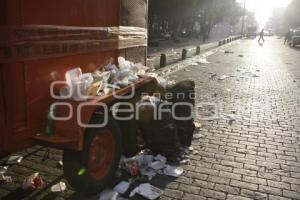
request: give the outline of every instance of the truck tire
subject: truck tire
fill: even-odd
[[[102,190],[111,182],[114,177],[115,173],[118,168],[121,155],[122,143],[121,133],[118,124],[111,117],[108,119],[108,123],[106,127],[97,129],[88,129],[88,130],[85,136],[83,151],[79,152],[65,150],[63,156],[63,166],[65,177],[69,183],[76,191],[87,194],[93,194],[98,193]]]

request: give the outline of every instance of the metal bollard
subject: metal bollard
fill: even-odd
[[[221,46],[222,45],[222,41],[219,41],[219,44],[217,45]]]
[[[226,44],[226,40],[224,38],[223,43],[224,44]]]
[[[162,68],[166,66],[166,63],[167,59],[165,54],[161,54],[160,61],[160,68]]]
[[[182,60],[185,60],[187,57],[187,51],[188,50],[184,49],[182,51]]]
[[[200,49],[201,51],[200,46],[197,46],[196,49],[196,55],[199,55],[200,53]]]

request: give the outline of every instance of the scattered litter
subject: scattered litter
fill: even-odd
[[[86,168],[82,168],[78,171],[77,175],[80,176],[84,175],[86,172]]]
[[[163,163],[166,163],[167,159],[167,158],[159,154],[155,157],[154,158],[154,159]]]
[[[194,149],[192,146],[188,148],[189,151],[193,151]]]
[[[201,64],[209,64],[209,63],[206,58],[198,58],[196,61],[196,63]]]
[[[193,152],[194,155],[199,155],[199,151],[196,150],[194,151]]]
[[[233,54],[235,52],[226,50],[224,53],[227,54]]]
[[[113,190],[116,192],[120,193],[118,194],[122,194],[126,193],[126,192],[129,188],[130,187],[130,183],[125,181],[120,182],[118,185],[115,186]]]
[[[184,69],[184,71],[188,72],[192,71],[188,69]]]
[[[40,189],[44,186],[44,182],[42,177],[38,174],[40,173],[35,173],[30,176],[24,179],[22,186],[22,189],[25,190],[33,190]]]
[[[196,139],[198,139],[204,137],[202,134],[194,134],[193,138]]]
[[[149,167],[150,167],[155,170],[159,170],[165,167],[165,163],[164,163],[160,161],[155,161],[151,163],[150,163]]]
[[[240,57],[244,57],[244,55],[240,54],[241,55],[237,55]]]
[[[164,174],[170,176],[175,177],[179,177],[183,172],[184,171],[183,168],[179,167],[172,166],[168,165],[166,165],[166,166],[163,170]]]
[[[57,164],[58,167],[63,167],[63,161],[61,160],[59,160]]]
[[[23,157],[21,156],[10,156],[6,162],[6,164],[16,164],[21,163],[21,162],[23,159]]]
[[[202,127],[201,123],[197,122],[194,122],[195,128],[196,128],[198,129]]]
[[[133,197],[136,193],[150,200],[154,200],[160,197],[163,193],[164,192],[160,189],[153,186],[148,183],[147,183],[139,185],[137,188],[136,188],[130,193],[130,197]]]
[[[134,176],[132,177],[137,176],[138,176],[139,170],[138,164],[135,160],[134,162],[132,162],[130,169],[131,176]]]
[[[230,77],[226,75],[222,75],[222,76],[217,79],[220,80],[224,80]]]
[[[153,169],[149,167],[145,168],[147,167],[140,169],[141,174],[148,177],[148,180],[150,180],[155,176],[156,176],[157,173],[156,170]]]
[[[227,115],[224,116],[229,120],[229,122],[230,126],[233,122],[234,121],[236,121],[235,116],[231,114]]]
[[[11,183],[12,181],[12,177],[10,176],[5,176],[6,171],[7,173],[8,167],[6,166],[2,166],[4,167],[0,167],[0,182]]]
[[[183,159],[185,160],[181,160],[180,163],[181,164],[187,164],[191,161],[188,159]]]
[[[66,189],[66,184],[64,182],[60,182],[52,186],[51,187],[51,191],[54,192],[64,192]]]
[[[0,182],[4,182],[3,181],[6,183],[11,183],[12,181],[12,177],[10,176],[5,176],[4,174],[0,173]]]
[[[7,172],[8,168],[8,166],[1,166],[0,169],[0,174],[3,174]]]
[[[232,90],[227,88],[226,91],[228,92],[232,92]]]
[[[110,189],[105,189],[107,190],[103,190],[100,194],[100,196],[99,200],[117,200],[117,199],[119,195],[118,193]]]
[[[199,64],[195,62],[193,63],[192,63],[188,66],[199,66]]]
[[[255,78],[260,76],[254,73],[250,73],[249,76]]]
[[[214,79],[217,75],[218,74],[211,74],[210,79]]]
[[[176,81],[175,80],[171,80],[169,81],[168,82],[168,86],[175,85],[176,83]]]

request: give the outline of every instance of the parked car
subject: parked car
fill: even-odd
[[[292,35],[291,39],[289,43],[290,46],[295,47],[295,46],[300,44],[300,29],[296,29],[292,31]]]

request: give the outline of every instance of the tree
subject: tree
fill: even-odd
[[[161,31],[166,31],[171,32],[175,34],[179,34],[183,29],[187,29],[190,32],[192,32],[194,24],[198,21],[200,24],[202,31],[202,35],[207,35],[210,31],[213,26],[219,22],[226,21],[232,25],[237,23],[242,14],[242,8],[237,4],[236,0],[149,0],[149,26],[150,32]],[[154,28],[155,27],[161,27],[163,28]]]
[[[287,7],[286,14],[286,20],[288,24],[291,28],[295,28],[300,26],[300,1],[298,0],[293,0],[289,6]]]

